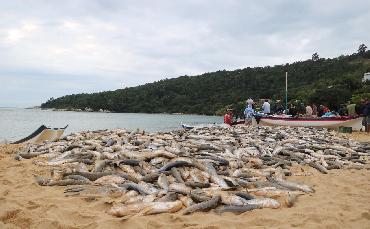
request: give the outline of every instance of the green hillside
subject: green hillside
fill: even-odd
[[[41,105],[42,108],[75,109],[81,109],[90,108],[97,111],[101,109],[116,112],[169,113],[180,113],[214,114],[222,112],[227,106],[241,106],[247,98],[257,99],[261,98],[284,99],[285,91],[285,72],[288,71],[289,83],[288,88],[289,92],[288,99],[292,101],[298,99],[304,102],[311,102],[328,105],[331,109],[351,99],[356,101],[361,97],[370,96],[370,84],[361,82],[364,72],[370,72],[370,51],[329,59],[319,58],[313,55],[313,60],[300,61],[289,64],[239,69],[232,71],[220,71],[194,76],[182,76],[177,78],[164,80],[139,86],[98,93],[68,95],[58,98],[49,100]]]

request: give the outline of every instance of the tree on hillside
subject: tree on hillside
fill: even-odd
[[[299,61],[290,64],[276,65],[272,67],[260,67],[240,69],[232,71],[223,71],[211,72],[195,76],[182,76],[178,78],[163,80],[135,87],[130,87],[113,91],[88,94],[80,94],[68,95],[47,101],[42,104],[41,108],[82,109],[88,107],[95,111],[102,109],[117,112],[176,113],[174,112],[205,114],[224,114],[227,108],[234,107],[237,115],[241,115],[245,107],[244,100],[250,97],[256,101],[260,98],[270,98],[283,100],[285,96],[285,82],[284,73],[289,71],[289,99],[293,101],[297,99],[306,102],[328,105],[332,108],[337,108],[341,103],[345,103],[353,97],[356,102],[360,98],[367,98],[370,86],[361,82],[363,73],[370,71],[370,51],[365,51],[365,55],[354,54],[331,59],[319,58],[317,54],[313,55],[315,60]]]
[[[366,53],[367,47],[365,44],[361,44],[358,49],[358,54],[360,55],[364,55]]]
[[[312,61],[316,61],[320,59],[320,58],[317,52],[313,54],[312,57]]]
[[[335,87],[319,88],[317,89],[313,91],[313,92],[308,98],[309,103],[315,103],[319,105],[323,105],[327,106],[331,109],[338,109],[340,104],[343,104],[349,101],[351,97],[351,91],[345,88],[339,87],[333,86]]]

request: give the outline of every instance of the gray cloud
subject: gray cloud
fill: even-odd
[[[370,36],[365,32],[369,29],[370,13],[370,2],[365,0],[361,1],[328,1],[308,0],[300,1],[286,0],[264,1],[220,0],[192,1],[106,1],[100,0],[42,1],[0,0],[0,106],[26,106],[37,105],[51,97],[56,97],[73,93],[102,91],[137,85],[158,80],[187,74],[191,75],[223,69],[232,69],[254,66],[272,65],[307,59],[316,51],[323,57],[331,57],[355,52],[359,44],[364,43],[370,45]]]

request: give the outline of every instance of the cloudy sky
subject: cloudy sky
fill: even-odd
[[[308,59],[315,51],[322,57],[331,57],[356,52],[359,45],[363,43],[370,47],[370,0],[330,0],[258,0],[254,1],[240,0],[188,0],[184,1],[168,0],[131,1],[127,0],[43,0],[0,0],[0,106],[15,106],[22,107],[38,105],[50,98],[75,93],[85,93],[117,89],[184,75],[194,75],[224,69],[230,70],[252,66],[266,66]]]

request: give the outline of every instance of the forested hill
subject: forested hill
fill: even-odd
[[[304,102],[313,102],[319,104],[326,104],[332,108],[351,99],[356,101],[361,97],[370,96],[370,84],[361,82],[365,72],[370,72],[370,51],[330,59],[326,59],[313,55],[312,60],[301,61],[290,64],[239,69],[232,71],[220,71],[194,76],[183,76],[176,78],[162,80],[144,85],[111,91],[89,94],[75,94],[49,100],[41,105],[42,108],[75,109],[81,109],[90,108],[96,111],[102,109],[117,112],[166,113],[181,113],[214,114],[222,112],[226,107],[239,106],[249,97],[254,99],[267,98],[282,100],[285,95],[285,72],[288,72],[288,99],[292,101],[297,99]]]

